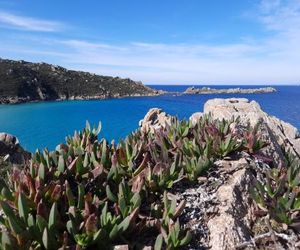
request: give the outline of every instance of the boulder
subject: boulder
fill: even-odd
[[[18,139],[14,136],[10,134],[4,133],[0,133],[0,142],[2,142],[6,144],[14,145],[18,145],[19,143]]]
[[[149,112],[145,115],[144,119],[139,122],[139,126],[140,126],[142,131],[146,132],[151,131],[153,132],[158,129],[165,126],[170,123],[172,117],[169,115],[168,115],[160,109],[158,108],[153,108],[148,111]]]
[[[193,113],[190,117],[189,120],[191,121],[193,125],[195,125],[199,119],[203,116],[203,113],[201,112],[195,112],[197,113]]]
[[[19,141],[16,137],[10,134],[4,133],[0,133],[0,158],[1,158],[8,161],[13,164],[19,165],[23,164],[30,159],[31,155],[30,153],[26,151],[20,146]]]
[[[207,101],[204,106],[204,114],[210,114],[216,119],[230,119],[233,117],[241,117],[241,122],[248,123],[250,120],[251,125],[255,125],[262,115],[262,111],[258,103],[254,102],[256,101],[249,102],[249,100],[245,98],[239,98],[221,99],[217,98],[213,99]]]

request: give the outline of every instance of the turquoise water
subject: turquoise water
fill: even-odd
[[[124,138],[128,133],[134,130],[138,127],[138,123],[150,108],[157,107],[161,108],[170,114],[176,115],[180,118],[188,118],[192,113],[202,111],[203,105],[208,99],[215,98],[244,97],[258,101],[265,111],[282,119],[300,128],[300,87],[296,86],[279,86],[276,93],[266,94],[232,95],[185,95],[179,96],[167,95],[155,97],[138,97],[118,99],[83,101],[75,101],[53,102],[35,103],[15,105],[0,105],[0,132],[3,131],[16,135],[19,139],[23,147],[30,151],[34,151],[37,148],[42,148],[47,147],[52,150],[59,143],[64,141],[66,135],[73,134],[74,130],[81,130],[85,125],[86,119],[92,124],[97,124],[100,120],[102,123],[102,129],[101,136],[107,138],[108,140]],[[185,90],[187,86],[151,86],[159,89],[163,89],[171,91],[181,91]]]

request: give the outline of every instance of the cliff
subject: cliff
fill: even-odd
[[[22,61],[4,60],[0,58],[0,103],[15,103],[52,100],[97,99],[132,96],[138,96],[157,95],[159,92],[145,86],[140,82],[136,82],[129,79],[124,79],[117,77],[101,76],[85,72],[69,70],[59,66],[42,63],[33,63]]]

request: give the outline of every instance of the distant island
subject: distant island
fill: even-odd
[[[247,94],[266,93],[271,93],[276,92],[276,89],[272,87],[252,88],[242,89],[244,88],[237,88],[219,89],[207,87],[197,88],[193,87],[189,87],[182,93],[187,94]]]
[[[150,88],[142,84],[142,82],[137,82],[130,79],[123,79],[118,77],[102,76],[90,73],[80,71],[68,70],[62,67],[45,63],[34,63],[23,61],[6,60],[0,58],[0,104],[10,104],[28,102],[59,100],[79,100],[100,99],[133,96],[152,96],[160,94],[161,92]]]

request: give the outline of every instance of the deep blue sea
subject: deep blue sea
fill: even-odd
[[[249,99],[258,101],[264,111],[292,124],[300,130],[300,86],[275,86],[278,92],[265,94],[238,94],[202,95],[184,95],[180,96],[166,95],[154,97],[137,97],[118,99],[83,101],[73,101],[53,102],[33,103],[13,105],[0,105],[0,132],[4,131],[16,135],[19,139],[22,146],[29,151],[34,151],[38,148],[48,147],[51,151],[58,144],[65,141],[65,136],[83,128],[87,119],[92,124],[97,124],[100,120],[102,123],[102,130],[100,136],[111,140],[113,139],[118,140],[137,128],[139,120],[141,120],[150,108],[156,107],[161,108],[171,115],[175,115],[182,119],[188,118],[192,113],[202,111],[204,103],[209,99],[216,98],[245,97]],[[188,86],[153,86],[150,87],[171,91],[184,91]],[[215,88],[228,88],[237,86],[212,86]],[[255,87],[253,86],[243,86],[242,88]]]

